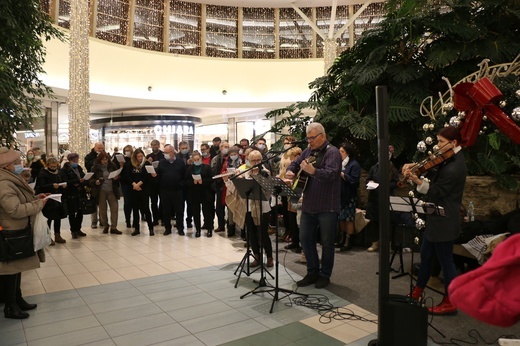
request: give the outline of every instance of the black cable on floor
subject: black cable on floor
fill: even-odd
[[[468,333],[469,340],[463,340],[455,338],[450,338],[448,342],[442,342],[436,341],[433,337],[429,336],[432,341],[439,345],[454,345],[458,346],[473,345],[480,345],[484,344],[489,345],[496,345],[500,338],[511,339],[517,339],[515,335],[502,335],[490,342],[486,341],[480,334],[476,329],[471,329]]]

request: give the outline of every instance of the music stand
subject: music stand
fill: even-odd
[[[287,184],[277,177],[266,178],[260,175],[254,175],[253,177],[267,194],[272,194],[277,202],[279,196],[295,197],[297,196]],[[292,294],[297,294],[306,297],[309,295],[278,287],[279,285],[279,263],[278,258],[279,240],[277,235],[275,241],[275,285],[272,289],[262,291],[265,292],[274,292],[273,299],[270,310],[272,314],[275,302],[284,298]],[[278,206],[275,202],[274,211],[275,215],[278,215]],[[286,293],[284,297],[280,298],[278,294],[280,292]],[[278,236],[278,223],[276,223],[276,233]]]
[[[251,253],[250,242],[250,231],[247,225],[247,216],[251,217],[251,212],[249,209],[249,200],[255,200],[266,201],[267,197],[264,195],[260,186],[255,180],[240,178],[238,179],[233,179],[232,181],[240,197],[246,200],[246,221],[244,225],[246,230],[247,246],[246,252],[240,263],[234,273],[235,274],[239,272],[235,285],[235,289],[237,286],[243,271],[248,277],[253,273],[260,269],[261,273],[261,278],[259,282],[259,287],[263,287],[266,286],[264,272],[264,270],[273,278],[272,274],[265,270],[263,262],[263,250],[261,246],[260,251],[260,258],[258,259]],[[260,266],[252,271],[250,269],[250,256],[251,256],[260,262]],[[247,268],[245,271],[244,268],[247,264]]]
[[[399,212],[408,212],[412,213],[412,217],[419,214],[434,214],[442,216],[445,216],[445,212],[443,207],[439,206],[429,202],[425,202],[416,198],[408,197],[390,196],[390,211]],[[392,277],[392,279],[398,278],[407,275],[404,271],[403,259],[402,254],[402,244],[399,255],[401,263],[400,264],[401,273],[397,275]],[[413,275],[410,273],[407,274],[410,276],[410,296],[413,289]],[[396,254],[396,251],[394,251],[390,264],[390,268]],[[412,261],[411,266],[413,266],[413,251],[412,254]]]

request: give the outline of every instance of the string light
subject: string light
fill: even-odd
[[[89,125],[90,111],[89,82],[89,0],[70,0],[70,27],[69,76],[69,139],[70,137],[69,147],[72,151],[80,154],[80,161],[90,149]]]
[[[238,58],[238,41],[242,44],[242,58],[261,59],[274,59],[277,47],[280,59],[299,59],[312,58],[313,46],[316,46],[316,57],[325,59],[327,67],[341,51],[350,47],[352,42],[359,38],[364,30],[375,27],[382,19],[385,13],[384,3],[370,4],[354,22],[354,37],[349,38],[349,31],[345,30],[335,42],[327,42],[319,35],[313,35],[313,28],[292,8],[279,8],[279,46],[275,47],[274,8],[242,8],[242,37],[238,37],[239,7],[212,5],[205,5],[186,1],[170,0],[169,37],[169,53],[226,58]],[[135,0],[134,19],[133,46],[149,50],[163,51],[164,1]],[[128,44],[128,34],[130,0],[97,0],[96,38],[124,45]],[[328,35],[331,17],[331,7],[316,7],[316,24],[322,32]],[[59,0],[59,25],[69,29],[70,0]],[[334,24],[334,32],[342,28],[348,20],[349,6],[337,6]],[[201,44],[202,27],[206,30],[206,51],[203,55]],[[308,18],[312,18],[312,8],[307,7],[300,9]],[[202,6],[206,6],[206,22],[202,24]],[[363,4],[357,4],[353,6],[354,14]],[[39,0],[43,3],[50,0]],[[313,36],[317,37],[313,43]]]

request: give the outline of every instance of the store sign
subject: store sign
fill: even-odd
[[[189,135],[189,134],[193,135],[194,133],[194,129],[193,125],[156,125],[154,128],[154,132],[156,135],[167,134],[172,134],[174,133],[182,135]]]
[[[25,132],[24,135],[25,138],[34,138],[42,136],[39,134],[41,133],[31,132]]]

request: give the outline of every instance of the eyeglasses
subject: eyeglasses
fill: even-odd
[[[306,137],[306,139],[308,142],[312,142],[319,136],[323,134],[324,133],[320,133],[314,136]]]

